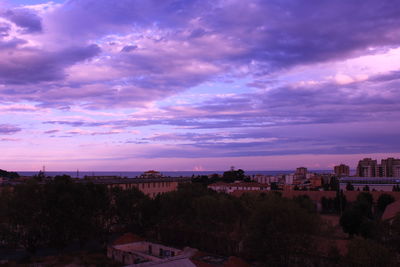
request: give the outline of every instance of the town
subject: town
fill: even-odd
[[[66,175],[51,177],[41,171],[32,177],[21,177],[15,172],[1,171],[0,211],[2,216],[0,254],[1,264],[28,263],[58,264],[61,256],[69,255],[71,261],[79,262],[76,255],[83,253],[88,260],[94,257],[92,264],[102,264],[120,266],[187,266],[220,266],[262,266],[268,263],[272,266],[314,266],[320,264],[327,266],[343,266],[361,262],[371,267],[381,253],[386,253],[385,266],[393,266],[397,264],[396,256],[399,251],[400,231],[400,159],[390,158],[382,159],[380,164],[368,157],[359,161],[354,175],[350,175],[350,167],[343,164],[335,166],[331,173],[311,173],[304,167],[297,168],[294,173],[274,175],[246,175],[245,171],[233,167],[221,175],[217,174],[186,177],[166,177],[161,172],[150,170],[133,179],[116,176],[86,176],[82,178],[72,178]]]

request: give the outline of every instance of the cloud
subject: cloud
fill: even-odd
[[[0,15],[12,22],[19,27],[23,29],[23,33],[33,33],[42,32],[42,27],[41,18],[35,13],[32,10],[20,8],[18,9],[11,9],[4,12]]]
[[[3,135],[13,134],[17,133],[21,131],[21,128],[18,127],[14,125],[8,124],[0,124],[0,134]]]
[[[223,77],[230,78],[248,76],[256,79],[248,85],[263,88],[257,80],[258,75],[270,74],[301,65],[307,65],[339,60],[381,52],[390,47],[399,45],[399,18],[394,11],[399,7],[395,1],[364,1],[361,8],[358,2],[339,2],[313,1],[305,5],[300,1],[185,1],[181,0],[153,1],[121,0],[116,3],[104,0],[69,1],[41,10],[19,8],[3,11],[6,22],[3,32],[9,35],[10,29],[8,25],[12,23],[30,33],[41,32],[41,35],[26,35],[13,31],[7,40],[0,41],[0,48],[7,48],[1,55],[0,82],[12,86],[2,94],[12,96],[18,95],[20,99],[40,102],[42,106],[63,108],[75,105],[91,109],[100,109],[110,106],[117,108],[133,106],[143,106],[153,101],[158,101],[209,81]],[[360,80],[350,75],[338,74],[336,80],[343,85]],[[12,85],[29,85],[16,87]]]
[[[41,82],[61,80],[66,76],[64,71],[65,67],[69,66],[81,61],[91,58],[100,52],[98,45],[90,45],[83,47],[72,47],[54,52],[47,52],[43,50],[35,49],[18,49],[14,52],[6,51],[1,52],[0,65],[0,82],[11,85],[16,84],[36,84]],[[24,90],[28,90],[31,94],[32,91],[41,91],[44,89],[38,89],[34,90],[30,87]],[[9,90],[8,93],[13,94],[14,90]]]
[[[72,126],[87,127],[106,126],[120,128],[138,127],[154,125],[160,125],[193,129],[258,128],[292,125],[300,125],[330,123],[338,123],[370,121],[391,121],[396,119],[400,112],[400,108],[396,100],[400,97],[400,93],[397,89],[400,85],[400,77],[393,74],[383,74],[370,77],[368,80],[354,82],[350,84],[340,85],[332,81],[310,85],[286,85],[266,91],[233,95],[215,96],[205,100],[187,104],[166,106],[153,112],[148,112],[141,115],[132,114],[131,118],[127,118],[115,120],[89,121],[61,120],[47,121],[46,124],[63,124]],[[156,136],[153,138],[164,138],[165,136]],[[193,139],[199,137],[194,134]]]

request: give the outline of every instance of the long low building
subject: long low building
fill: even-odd
[[[263,184],[255,182],[240,182],[230,183],[219,182],[212,184],[208,185],[208,188],[218,192],[229,193],[240,190],[257,191],[261,191],[268,190],[269,188],[268,184]]]
[[[346,190],[346,188],[350,183],[354,188],[354,190],[358,190],[362,191],[367,185],[370,191],[374,190],[379,191],[393,191],[394,186],[395,187],[400,186],[400,178],[386,177],[344,177],[339,179],[340,187],[341,190]]]
[[[148,196],[152,198],[156,197],[157,195],[177,190],[179,183],[191,182],[191,178],[184,178],[162,177],[160,178],[127,178],[105,179],[86,180],[84,179],[76,180],[74,181],[83,183],[87,182],[91,182],[95,184],[103,184],[110,188],[118,187],[122,189],[130,189],[134,187],[138,189]]]

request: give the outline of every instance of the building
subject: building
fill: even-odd
[[[109,246],[107,249],[107,257],[111,259],[129,266],[171,266],[196,266],[188,259],[195,254],[197,250],[189,248],[182,250],[158,244],[145,241],[138,241],[138,242]]]
[[[160,172],[152,170],[150,170],[145,172],[139,177],[142,178],[161,178],[163,176]]]
[[[393,187],[399,185],[400,185],[400,178],[388,177],[344,177],[339,179],[340,190],[347,190],[346,188],[348,184],[351,184],[354,188],[355,191],[360,190],[358,191],[363,191],[367,186],[369,191],[393,191]]]
[[[107,247],[107,257],[113,260],[128,266],[149,266],[172,267],[180,266],[181,267],[210,267],[214,266],[233,267],[250,267],[250,265],[243,260],[234,256],[229,257],[206,253],[193,248],[187,247],[183,249],[179,249],[159,244],[146,241],[144,239],[130,233],[126,233],[120,237]]]
[[[85,174],[84,179],[93,180],[106,180],[119,179],[122,177],[118,176],[106,176],[90,175],[86,175]]]
[[[284,184],[289,185],[293,184],[295,176],[296,175],[290,174],[288,174],[284,176],[285,180],[284,179]]]
[[[382,159],[381,162],[379,170],[379,176],[386,177],[400,177],[400,159],[390,158],[386,158],[388,159]]]
[[[244,191],[242,190],[251,191],[264,191],[269,189],[268,185],[254,182],[247,183],[243,182],[235,183],[230,183],[219,182],[212,184],[208,185],[208,188],[218,192],[228,193],[229,194],[234,192],[235,191]]]
[[[309,179],[311,188],[318,188],[322,187],[323,182],[323,178],[320,176],[314,176]]]
[[[252,180],[258,182],[256,183],[266,184],[270,184],[274,182],[278,182],[278,177],[269,175],[256,174],[250,179]]]
[[[92,182],[96,184],[104,184],[109,188],[113,188],[118,187],[122,189],[130,189],[134,187],[138,189],[148,196],[152,198],[156,197],[157,195],[177,190],[179,183],[191,182],[191,178],[119,178],[117,179],[110,179],[80,180],[75,181],[78,182]]]
[[[377,169],[378,167],[377,160],[373,160],[370,158],[365,158],[361,160],[360,160],[357,166],[357,169],[356,176],[361,177],[376,177],[377,175]]]
[[[341,164],[337,166],[334,166],[334,172],[337,177],[351,176],[350,175],[350,170],[349,166],[348,166],[344,164]]]
[[[377,160],[373,160],[370,158],[365,158],[359,161],[357,168],[357,172],[356,175],[360,177],[400,177],[400,159],[391,158],[383,159],[381,160],[381,164],[377,164]]]
[[[304,178],[307,174],[307,172],[308,172],[306,167],[299,167],[298,169],[297,167],[295,174],[299,176],[304,176]]]

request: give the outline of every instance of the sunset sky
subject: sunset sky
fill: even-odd
[[[358,160],[367,156],[379,159],[386,156],[400,157],[400,0],[370,0],[335,1],[321,0],[270,0],[266,1],[240,0],[74,0],[64,1],[16,0],[0,1],[0,170],[40,170],[44,164],[49,171],[71,170],[136,171],[152,169],[167,171],[186,170],[225,170],[232,166],[248,170],[289,170],[302,165],[311,169],[330,169],[334,164],[347,163],[353,169]]]

